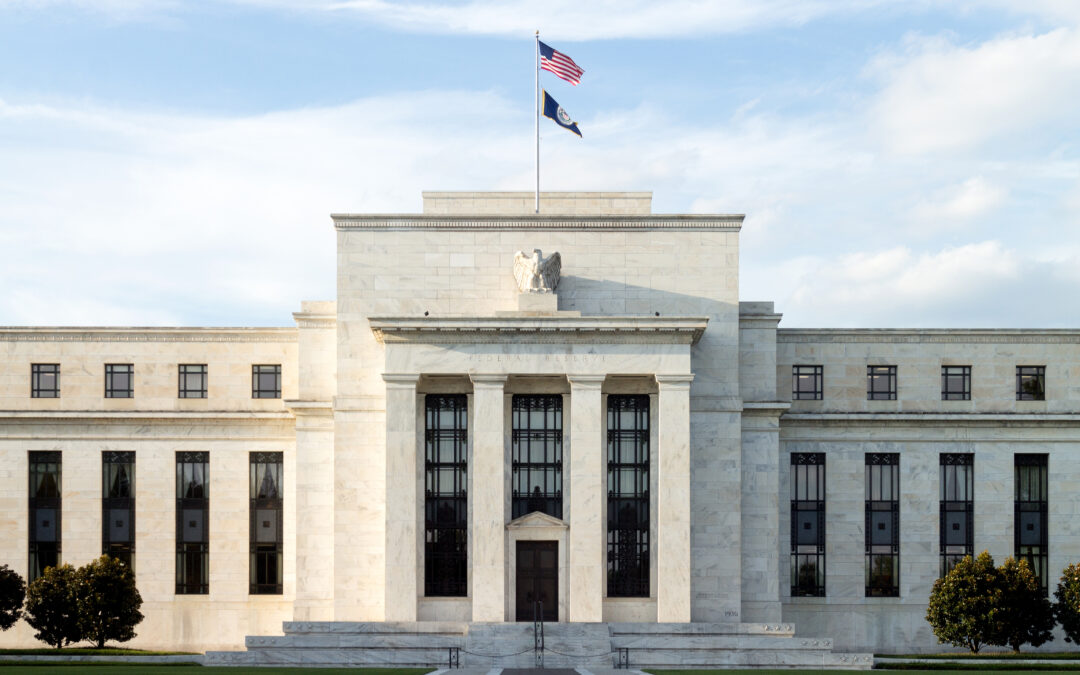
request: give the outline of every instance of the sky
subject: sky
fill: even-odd
[[[0,325],[288,325],[301,300],[335,298],[335,239],[329,213],[420,212],[422,190],[531,190],[533,185],[534,33],[586,69],[576,88],[545,71],[541,83],[579,123],[582,139],[542,120],[542,190],[652,190],[654,213],[741,213],[740,298],[774,301],[786,327],[1080,327],[1080,3],[1073,0],[591,0],[464,0],[455,2],[352,0],[0,0]]]

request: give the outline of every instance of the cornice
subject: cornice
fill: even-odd
[[[700,339],[708,323],[708,317],[652,317],[630,316],[580,317],[455,317],[451,318],[421,317],[373,317],[368,320],[378,342],[385,343],[443,344],[511,342],[518,343],[681,344],[696,344]]]
[[[0,410],[0,421],[33,419],[38,420],[67,420],[92,421],[99,420],[145,422],[151,421],[178,422],[224,421],[242,423],[246,422],[281,421],[293,421],[294,417],[290,413],[282,411],[189,411],[155,410],[112,411],[94,410]]]
[[[293,317],[296,324],[297,328],[312,329],[332,329],[336,327],[336,314],[326,314],[302,312],[294,312]]]
[[[922,413],[918,412],[900,413],[788,413],[781,415],[782,424],[849,425],[871,424],[876,425],[908,425],[959,426],[982,425],[1006,426],[1037,425],[1044,426],[1048,424],[1073,426],[1080,425],[1080,413]]]
[[[576,215],[467,215],[381,214],[330,214],[336,229],[341,230],[531,230],[618,231],[645,230],[702,231],[739,231],[744,218],[742,214],[697,215],[693,214],[608,215],[600,216]]]
[[[1030,344],[1080,344],[1080,330],[1072,329],[800,329],[782,328],[777,330],[777,343],[940,343],[976,344],[981,343]]]
[[[197,342],[273,343],[298,342],[297,328],[291,327],[253,328],[183,327],[110,327],[106,328],[84,327],[0,327],[0,342]]]

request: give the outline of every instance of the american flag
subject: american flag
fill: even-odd
[[[570,57],[554,49],[542,42],[538,41],[540,53],[540,68],[551,72],[574,85],[580,84],[581,75],[585,72]]]

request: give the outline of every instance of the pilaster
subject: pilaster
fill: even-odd
[[[605,542],[605,530],[603,518],[604,477],[603,412],[601,408],[601,389],[605,375],[567,375],[571,388],[571,424],[569,469],[570,487],[568,561],[568,584],[569,620],[576,622],[602,622],[603,578]]]
[[[417,567],[420,562],[417,543],[417,449],[416,430],[418,374],[383,374],[386,385],[386,516],[385,621],[417,621]]]
[[[657,621],[662,622],[689,622],[691,618],[691,597],[690,576],[691,554],[690,519],[690,385],[694,376],[690,374],[657,374],[659,410],[658,419],[658,432],[659,442],[657,468],[658,474],[657,525]]]
[[[471,543],[470,554],[473,598],[472,621],[503,622],[506,616],[505,560],[506,488],[506,469],[504,439],[504,405],[505,375],[471,375],[474,388],[473,401],[473,416],[472,479],[473,485],[482,487],[469,491],[472,502]]]

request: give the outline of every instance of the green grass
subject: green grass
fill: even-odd
[[[4,675],[45,675],[53,669],[62,669],[63,675],[78,675],[84,673],[91,675],[271,675],[277,673],[292,673],[303,672],[315,675],[328,675],[349,673],[359,675],[423,675],[435,669],[425,668],[304,668],[232,667],[203,667],[191,664],[164,664],[160,665],[140,664],[98,664],[42,662],[36,664],[21,663],[16,665],[0,664],[0,672]]]
[[[1022,652],[1018,653],[1008,652],[982,652],[975,654],[968,652],[921,654],[875,654],[875,658],[920,659],[992,659],[1011,660],[1020,659],[1043,660],[1080,660],[1080,651],[1072,652]]]
[[[1046,663],[1042,664],[1027,664],[1017,665],[1006,663],[980,664],[973,663],[969,664],[944,663],[938,664],[917,663],[919,664],[881,664],[874,667],[878,670],[891,670],[902,671],[906,673],[932,673],[936,675],[946,672],[998,672],[1021,673],[1055,673],[1080,672],[1080,665]]]
[[[76,655],[80,656],[87,655],[101,655],[114,656],[119,655],[130,656],[197,655],[197,652],[162,651],[151,651],[125,648],[107,647],[101,649],[84,647],[67,647],[62,649],[50,648],[16,648],[0,649],[0,655],[42,655],[63,656]]]
[[[941,675],[948,672],[960,672],[967,673],[976,672],[1005,671],[1018,674],[1028,673],[1042,675],[1054,672],[1074,672],[1079,669],[1072,669],[1065,666],[1042,665],[1034,666],[1027,666],[1023,669],[1017,669],[1009,664],[993,664],[986,666],[978,664],[966,664],[962,666],[954,666],[943,664],[927,668],[925,664],[919,664],[923,669],[914,669],[886,667],[884,669],[904,670],[906,675]],[[822,675],[826,674],[845,675],[861,671],[839,670],[796,669],[773,670],[758,669],[747,670],[662,670],[649,668],[643,671],[657,675],[733,675],[739,673],[747,675],[790,675],[800,672]]]

